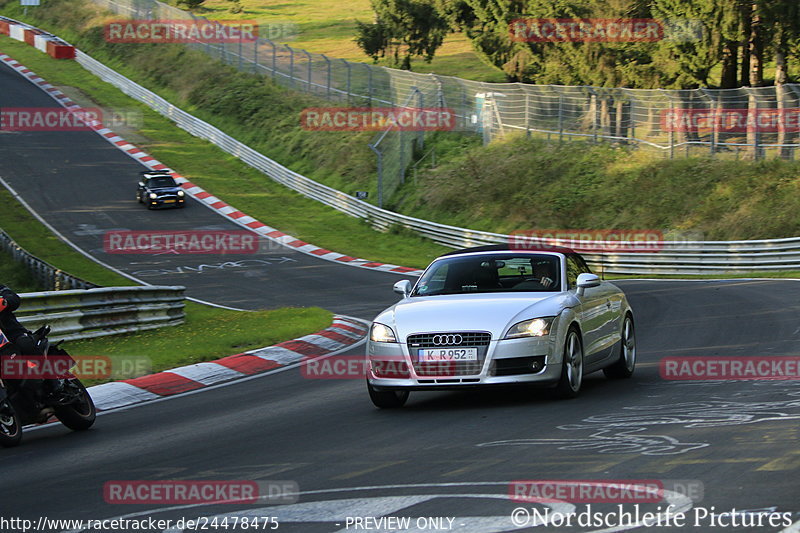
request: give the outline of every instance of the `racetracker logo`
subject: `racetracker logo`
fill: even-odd
[[[567,247],[579,252],[616,252],[620,253],[657,252],[663,249],[664,233],[658,230],[625,230],[603,229],[539,229],[535,230],[522,230],[514,231],[510,236],[510,248],[517,249],[559,247]]]
[[[0,130],[5,131],[86,131],[90,129],[87,124],[95,121],[102,122],[103,116],[102,110],[98,108],[84,108],[77,110],[70,110],[62,108],[24,108],[2,107],[0,111]]]
[[[770,109],[740,109],[736,108],[714,109],[701,109],[671,108],[660,111],[661,130],[667,132],[683,132],[710,133],[715,131],[719,133],[745,133],[749,131],[755,131],[765,133],[773,133],[781,131],[790,132],[800,132],[800,108]]]
[[[201,43],[208,44],[250,42],[257,42],[259,31],[257,21],[247,20],[230,21],[226,20],[213,21],[201,20],[120,20],[107,23],[104,28],[105,41],[116,43]]]
[[[665,357],[660,360],[660,376],[666,380],[795,380],[800,379],[800,356],[774,356],[770,357]]]
[[[111,504],[241,504],[245,503],[272,504],[290,504],[298,501],[299,485],[293,481],[253,481],[247,480],[229,481],[207,480],[160,480],[156,481],[144,480],[128,480],[124,481],[109,481],[104,484],[103,495],[105,502]]]
[[[374,108],[365,107],[355,108],[325,107],[305,108],[300,115],[300,124],[303,129],[311,131],[381,131],[392,128],[402,131],[449,131],[455,128],[455,114],[453,108],[414,108],[408,107]]]
[[[518,42],[654,42],[663,40],[665,36],[665,27],[662,22],[654,19],[602,19],[596,18],[576,19],[521,18],[512,20],[509,25],[511,40]]]
[[[258,252],[259,248],[258,237],[249,231],[206,231],[197,230],[193,231],[109,231],[104,234],[104,252],[112,254],[161,254],[165,253],[180,254],[253,254]]]
[[[126,379],[140,376],[151,373],[152,363],[148,357],[138,356],[93,356],[89,355],[77,356],[62,355],[34,356],[21,356],[0,356],[0,377],[6,379],[64,379],[76,377],[83,380],[88,379]]]
[[[581,503],[656,503],[663,500],[664,484],[658,480],[526,480],[511,482],[508,491],[509,496],[513,501],[545,503],[564,502]]]

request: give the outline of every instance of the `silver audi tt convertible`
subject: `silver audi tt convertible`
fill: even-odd
[[[536,384],[553,387],[557,396],[570,399],[579,393],[585,375],[602,369],[608,378],[629,378],[634,372],[636,357],[633,313],[624,293],[617,287],[592,273],[581,256],[570,249],[561,247],[519,248],[513,246],[493,245],[450,252],[434,260],[414,285],[406,279],[396,283],[393,289],[403,298],[376,317],[371,326],[367,349],[367,384],[370,398],[378,408],[403,407],[411,390],[435,390],[518,384]]]

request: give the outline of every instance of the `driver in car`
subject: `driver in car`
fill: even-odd
[[[539,283],[545,288],[549,288],[554,285],[556,276],[552,264],[548,261],[542,261],[534,264],[534,276]]]

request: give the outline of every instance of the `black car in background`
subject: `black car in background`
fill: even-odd
[[[139,203],[143,203],[147,205],[148,209],[152,209],[160,207],[184,207],[186,194],[169,173],[161,171],[147,171],[141,173],[142,177],[138,184],[137,193],[137,199]]]

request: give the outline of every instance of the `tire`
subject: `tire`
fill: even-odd
[[[559,381],[555,388],[555,396],[560,399],[570,399],[578,396],[581,388],[583,375],[584,363],[582,342],[577,330],[575,327],[570,327],[564,342],[564,349],[561,374]]]
[[[22,437],[22,428],[18,415],[9,401],[6,399],[0,402],[0,446],[5,447],[13,447],[19,445]]]
[[[65,388],[72,387],[78,389],[77,393],[79,398],[76,402],[61,406],[55,407],[55,415],[61,423],[70,429],[77,431],[89,429],[95,421],[96,417],[96,408],[88,392],[81,382],[76,379],[72,379],[65,382]]]
[[[381,391],[375,390],[367,381],[367,386],[370,398],[373,404],[378,408],[385,409],[400,408],[404,406],[409,396],[409,391]]]
[[[636,356],[635,333],[633,320],[631,314],[626,314],[624,319],[621,333],[620,350],[619,356],[616,362],[609,366],[602,370],[608,379],[623,379],[630,378],[634,373],[636,361]]]

